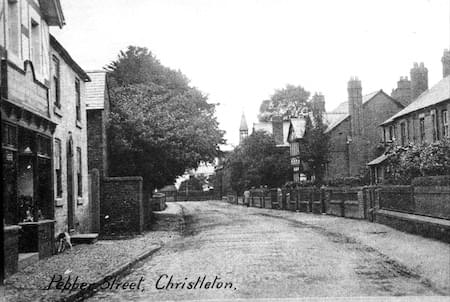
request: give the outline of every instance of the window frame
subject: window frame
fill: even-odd
[[[79,79],[77,77],[75,80],[75,98],[76,120],[77,122],[81,122],[81,84]]]
[[[425,142],[425,117],[420,117],[419,120],[419,134],[421,143]]]
[[[441,116],[442,132],[442,137],[445,138],[449,138],[449,130],[448,115],[448,111],[447,109],[443,109],[441,112]]]
[[[53,54],[52,59],[52,64],[53,68],[52,81],[54,91],[52,97],[54,97],[54,104],[57,108],[61,109],[61,105],[60,84],[60,69],[61,67],[59,58]]]

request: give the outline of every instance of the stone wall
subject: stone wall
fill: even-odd
[[[144,219],[143,194],[142,185],[143,181],[142,177],[109,177],[103,179],[102,190],[102,197],[100,209],[100,219],[101,235],[132,234],[141,233],[144,228]]]

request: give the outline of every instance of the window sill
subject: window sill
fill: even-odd
[[[59,207],[59,208],[63,207],[63,201],[62,197],[57,197],[59,198],[55,198],[55,207]]]
[[[54,106],[54,110],[53,110],[55,115],[59,116],[57,117],[62,117],[62,115],[61,108],[55,105]]]
[[[76,121],[76,127],[79,127],[77,128],[82,129],[82,125],[81,121],[77,120]]]
[[[83,205],[84,201],[84,198],[82,197],[77,197],[77,205]]]

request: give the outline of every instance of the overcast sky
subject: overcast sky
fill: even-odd
[[[429,87],[442,77],[441,59],[444,48],[450,48],[450,0],[379,0],[375,1],[343,0],[160,0],[61,0],[67,24],[64,28],[51,31],[85,70],[99,69],[116,58],[119,51],[130,45],[144,46],[150,49],[164,65],[180,70],[191,79],[191,84],[208,94],[210,101],[220,103],[217,113],[221,128],[227,131],[226,137],[229,143],[237,145],[239,123],[242,110],[246,114],[249,127],[255,122],[261,100],[269,98],[275,89],[283,87],[288,83],[302,86],[311,93],[322,92],[325,97],[328,111],[347,99],[346,85],[350,76],[357,76],[362,80],[363,94],[382,89],[390,94],[400,76],[407,76],[414,62],[424,62],[429,71]]]

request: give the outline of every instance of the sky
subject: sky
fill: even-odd
[[[118,52],[130,45],[147,47],[166,66],[180,70],[191,80],[191,84],[207,94],[210,102],[220,104],[217,108],[217,115],[221,129],[225,130],[227,142],[232,145],[238,144],[241,113],[245,113],[249,128],[256,122],[260,104],[274,93],[275,89],[283,88],[287,84],[300,85],[310,92],[321,92],[325,97],[327,110],[331,110],[340,103],[347,100],[347,81],[355,75],[362,81],[363,95],[381,89],[390,94],[400,76],[408,76],[414,62],[423,62],[429,71],[428,75],[430,87],[442,77],[441,57],[445,48],[450,48],[450,0],[308,0],[61,0],[67,25],[60,29],[51,29],[54,35],[84,70],[100,69],[117,58]]]

